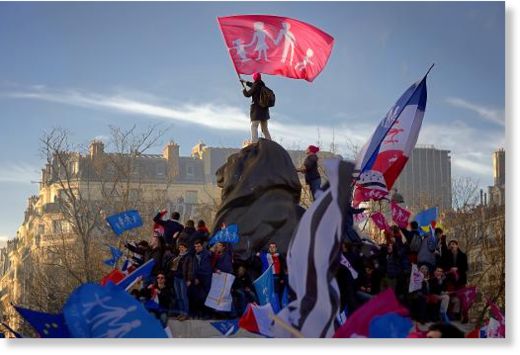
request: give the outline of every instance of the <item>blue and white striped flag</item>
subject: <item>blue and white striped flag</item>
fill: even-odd
[[[304,214],[290,243],[287,260],[289,283],[297,298],[278,313],[278,317],[298,330],[306,337],[332,337],[335,331],[334,326],[335,320],[339,312],[340,300],[339,288],[335,279],[336,270],[339,266],[342,237],[346,221],[347,207],[351,205],[351,194],[350,187],[354,165],[349,162],[333,159],[325,161],[325,165],[330,184],[329,188],[323,192]],[[276,337],[291,337],[290,333],[277,324],[272,326]]]

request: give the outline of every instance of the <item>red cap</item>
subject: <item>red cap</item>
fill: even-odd
[[[255,82],[259,80],[261,80],[261,74],[257,72],[253,73],[252,77]]]
[[[309,145],[307,149],[310,153],[317,154],[315,153],[319,152],[319,147],[313,145]]]

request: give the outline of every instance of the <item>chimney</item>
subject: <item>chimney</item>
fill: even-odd
[[[483,205],[483,196],[484,192],[483,194],[483,189],[480,189],[480,205]]]
[[[179,175],[180,161],[179,150],[179,146],[174,141],[170,141],[163,149],[163,157],[167,162],[167,169],[168,177],[173,178],[177,177]]]
[[[484,193],[484,205],[488,206],[487,205],[487,193]]]
[[[93,159],[102,155],[103,153],[104,155],[104,144],[102,141],[98,140],[94,140],[90,143],[89,150],[91,159]]]

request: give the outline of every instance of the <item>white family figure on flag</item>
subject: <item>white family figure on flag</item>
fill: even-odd
[[[264,27],[264,22],[254,22],[254,32],[253,37],[250,43],[245,46],[247,47],[252,46],[256,41],[256,46],[254,50],[258,53],[256,60],[257,61],[261,60],[262,54],[264,58],[264,61],[269,62],[267,55],[267,50],[269,47],[266,42],[266,37],[269,37],[274,44],[274,40]]]
[[[290,30],[291,25],[287,22],[282,22],[282,28],[279,32],[274,42],[277,47],[283,36],[284,42],[284,47],[281,62],[285,64],[289,50],[290,48],[291,54],[289,62],[292,66],[294,54],[294,50],[296,39],[294,35]]]
[[[121,326],[120,321],[129,313],[137,310],[137,307],[133,305],[127,308],[121,307],[107,306],[103,301],[104,300],[108,301],[112,297],[107,297],[101,300],[96,293],[96,301],[91,303],[85,304],[84,307],[88,310],[84,310],[83,314],[85,315],[89,313],[92,309],[94,307],[98,306],[108,311],[101,312],[90,319],[85,320],[88,324],[93,323],[92,328],[93,330],[99,327],[99,326],[107,324],[111,327],[117,326]]]
[[[119,323],[113,325],[119,326],[119,328],[115,328],[109,329],[103,334],[99,337],[104,338],[121,338],[123,337],[134,329],[138,329],[141,325],[141,321],[139,320],[133,320],[133,321],[121,324]]]
[[[246,62],[250,60],[252,60],[251,59],[247,57],[247,53],[245,49],[246,47],[242,39],[237,39],[233,41],[234,45],[233,49],[234,48],[236,50],[237,54],[242,62]]]
[[[295,69],[299,71],[303,71],[307,66],[309,64],[313,65],[314,63],[309,59],[314,56],[314,51],[310,48],[308,48],[306,52],[306,54],[303,60],[295,65]]]
[[[98,306],[102,306],[104,301],[105,302],[112,300],[110,296],[103,297],[101,300],[96,292],[95,296],[95,300],[96,301],[92,302],[85,303],[82,305],[84,309],[82,313],[84,317],[88,315],[88,313],[90,313],[94,307]]]

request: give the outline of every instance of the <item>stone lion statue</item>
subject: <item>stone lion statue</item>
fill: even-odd
[[[293,233],[304,211],[299,205],[300,197],[302,188],[294,165],[287,151],[277,143],[269,140],[261,139],[256,143],[248,145],[239,152],[230,156],[225,164],[218,169],[216,173],[218,186],[222,188],[221,194],[222,200],[216,215],[213,227],[213,233],[223,224],[237,224],[241,242],[232,246],[235,258],[245,260],[266,247],[270,241],[277,243],[280,252],[286,252]]]

